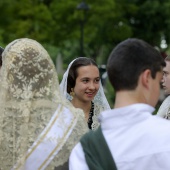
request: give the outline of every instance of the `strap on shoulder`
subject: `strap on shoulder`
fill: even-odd
[[[85,154],[86,161],[88,165],[90,170],[117,170],[114,160],[109,149],[102,132],[101,127],[100,125],[99,128],[95,131],[91,131],[83,136],[80,141],[83,148],[83,150]]]

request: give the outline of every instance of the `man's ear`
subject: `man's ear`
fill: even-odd
[[[144,87],[148,89],[149,88],[149,84],[151,77],[152,79],[151,72],[149,69],[146,69],[141,75],[141,82]]]

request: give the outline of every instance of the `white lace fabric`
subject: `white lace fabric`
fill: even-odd
[[[62,129],[66,132],[70,130],[71,134],[67,140],[68,141],[62,143],[62,148],[52,161],[50,163],[46,169],[54,169],[55,166],[61,165],[67,161],[71,150],[78,141],[79,139],[87,130],[86,124],[83,112],[79,109],[76,109],[60,94],[58,78],[55,67],[46,50],[37,42],[33,40],[25,38],[22,38],[14,41],[7,46],[2,54],[3,64],[0,71],[0,81],[1,79],[0,88],[0,170],[11,170],[18,161],[23,165],[25,164],[25,154],[33,143],[48,124],[52,116],[57,109],[59,105],[62,105],[70,110],[75,120],[73,121],[70,129]],[[57,138],[56,140],[61,142],[67,139]],[[63,124],[62,119],[59,123]]]
[[[170,94],[169,96],[165,98],[165,99],[158,110],[157,115],[164,118],[168,115],[166,114],[170,114],[167,112],[169,112],[170,106]]]
[[[98,120],[98,117],[101,112],[105,110],[110,109],[110,106],[108,102],[104,93],[103,87],[101,83],[101,80],[100,82],[100,86],[98,91],[95,97],[94,98],[93,103],[94,101],[94,111],[93,115],[94,114],[92,118],[93,121],[92,126],[92,130],[96,130],[99,126],[100,124]],[[69,64],[67,69],[63,76],[63,78],[60,84],[60,89],[62,94],[63,93],[66,98],[66,99],[70,101],[72,98],[67,92],[67,80],[70,68],[76,59],[79,59],[77,58],[75,59]]]

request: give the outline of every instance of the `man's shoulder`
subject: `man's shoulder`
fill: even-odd
[[[170,129],[170,121],[159,116],[155,115],[153,116],[151,116],[149,121],[147,122],[145,123],[147,123],[145,127],[148,126],[148,130],[147,131],[151,133],[151,135],[152,137],[155,133],[155,137],[161,138],[159,137],[161,137],[166,140],[169,139],[170,141],[170,135],[168,135],[168,129]],[[159,140],[161,140],[160,138]]]

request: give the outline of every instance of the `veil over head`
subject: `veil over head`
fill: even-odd
[[[168,96],[167,96],[165,100],[163,102],[158,110],[157,115],[162,117],[165,118],[170,119],[170,114],[169,116],[170,111],[169,113],[170,109],[170,95]]]
[[[100,86],[98,91],[96,95],[93,100],[94,104],[94,111],[93,115],[94,114],[92,118],[93,122],[91,126],[92,131],[93,130],[96,130],[100,124],[98,118],[98,117],[100,113],[101,112],[105,110],[110,109],[110,106],[108,102],[104,93],[103,87],[101,83],[101,80],[100,82]],[[81,57],[74,59],[68,66],[68,67],[66,71],[63,76],[63,78],[60,84],[60,89],[62,94],[63,93],[67,100],[71,100],[72,97],[67,92],[67,80],[69,72],[70,69],[72,65],[77,59],[82,58]],[[85,58],[87,57],[82,57]]]
[[[104,109],[105,110],[110,109],[109,103],[108,102],[104,93],[103,87],[101,83],[101,80],[100,82],[100,86],[98,91],[96,95],[93,100],[93,102],[103,107]],[[68,100],[72,99],[71,98],[70,94],[67,93],[67,80],[69,72],[70,69],[75,60],[79,59],[80,58],[82,57],[79,57],[75,59],[69,64],[67,69],[63,76],[63,78],[60,84],[60,87],[61,91]],[[84,56],[83,58],[85,58]]]
[[[63,163],[69,157],[69,152],[75,141],[71,141],[72,143],[67,144],[67,153],[61,153],[62,148],[65,144],[77,122],[81,115],[83,114],[81,110],[75,108],[62,96],[60,92],[58,78],[55,67],[47,51],[35,40],[25,38],[21,38],[13,41],[6,47],[2,55],[2,59],[3,63],[0,72],[0,81],[1,79],[0,88],[0,170],[15,169],[31,169],[30,164],[32,160],[32,169],[39,165],[34,165],[33,162],[41,164],[37,169],[44,169],[49,166],[51,168]],[[41,147],[48,144],[50,144],[51,150],[47,152],[46,147]],[[43,157],[47,153],[46,160],[39,161],[38,159]],[[85,126],[84,117],[82,116],[82,125],[80,122],[80,126]],[[77,139],[81,134],[83,132],[77,132]],[[56,155],[60,155],[60,157],[55,161]],[[33,159],[32,155],[36,156],[37,161]],[[42,157],[41,152],[45,153]]]

